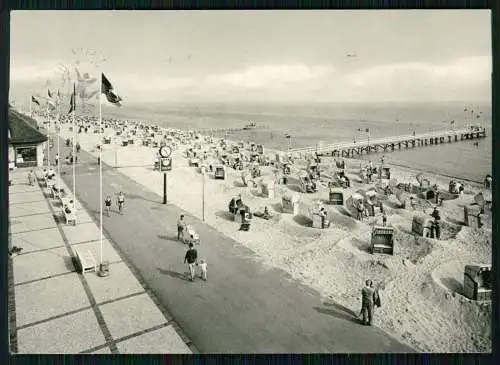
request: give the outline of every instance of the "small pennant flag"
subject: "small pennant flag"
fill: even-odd
[[[76,87],[74,83],[74,89],[72,94],[71,95],[70,104],[70,108],[68,112],[68,114],[70,114],[75,111],[76,107]]]
[[[52,98],[52,92],[51,94],[50,89],[48,89],[48,94],[49,98]]]
[[[369,133],[369,128],[366,128],[365,132],[366,130],[366,133]]]
[[[109,102],[117,106],[121,106],[120,101],[122,101],[122,98],[114,93],[113,91],[113,87],[109,80],[107,79],[103,73],[102,74],[101,91],[106,97],[108,101]]]
[[[450,123],[450,124],[454,124],[455,122],[453,119]]]
[[[32,97],[32,102],[40,106],[40,104],[38,100],[33,96]]]

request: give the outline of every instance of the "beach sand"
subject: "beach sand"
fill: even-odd
[[[415,238],[411,232],[413,212],[408,209],[397,209],[394,197],[385,205],[389,225],[395,228],[395,255],[370,254],[368,250],[372,226],[379,217],[359,222],[348,215],[343,207],[326,205],[332,225],[327,229],[310,228],[312,207],[319,202],[328,199],[328,191],[325,187],[312,194],[301,193],[299,215],[281,213],[281,195],[295,193],[294,180],[287,186],[277,186],[275,199],[263,198],[255,188],[243,186],[240,172],[226,167],[226,180],[215,180],[208,174],[205,181],[205,222],[255,252],[258,261],[270,268],[279,268],[290,274],[291,280],[298,280],[320,292],[326,302],[334,301],[357,315],[361,306],[360,291],[366,279],[372,279],[380,288],[382,306],[375,310],[374,324],[419,351],[426,352],[491,352],[491,302],[473,302],[460,294],[465,264],[477,263],[491,264],[491,214],[487,214],[484,225],[480,230],[463,226],[463,205],[472,203],[474,194],[480,190],[479,186],[467,185],[466,194],[457,199],[445,201],[440,209],[445,240]],[[111,166],[118,165],[119,171],[161,196],[163,192],[163,176],[152,168],[158,148],[142,146],[140,137],[135,137],[135,144],[124,147],[119,146],[121,139],[109,128],[103,135],[112,135],[112,144],[103,146],[103,160]],[[184,152],[187,146],[181,144],[173,153],[173,170],[167,173],[168,202],[177,205],[198,218],[202,218],[202,177],[195,167],[190,167]],[[238,230],[239,226],[228,212],[228,202],[238,193],[253,212],[262,211],[266,205],[274,216],[270,221],[254,217],[248,232]],[[368,188],[357,182],[360,160],[347,160],[346,174],[352,179],[352,187],[344,190],[345,201],[355,190]],[[98,133],[78,134],[78,140],[83,149],[97,157]],[[399,181],[416,183],[414,170],[392,166],[391,175]],[[425,175],[431,181],[447,191],[449,178],[437,175],[433,176]],[[68,124],[62,124],[61,134],[64,138],[73,136]],[[272,167],[262,167],[263,175],[274,180]],[[321,169],[327,169],[332,163],[331,159],[323,158]]]

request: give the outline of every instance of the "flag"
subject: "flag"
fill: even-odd
[[[101,93],[105,94],[106,97],[108,101],[109,102],[117,106],[121,106],[120,101],[122,101],[121,97],[117,95],[113,92],[113,87],[109,81],[102,72]]]
[[[450,124],[454,124],[455,122],[453,119],[450,123]]]
[[[33,96],[32,97],[32,102],[40,106],[40,104],[38,100]]]
[[[73,92],[71,96],[70,103],[70,108],[68,112],[68,114],[70,114],[75,111],[76,107],[76,88],[74,83],[74,88]]]
[[[50,89],[48,89],[48,94],[49,98],[52,98],[52,92],[51,94]]]
[[[480,115],[477,115],[476,117],[477,119],[480,118]]]
[[[366,133],[369,133],[369,128],[366,128]]]

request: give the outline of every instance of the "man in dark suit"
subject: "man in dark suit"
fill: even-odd
[[[378,290],[374,289],[372,280],[366,280],[365,285],[362,289],[362,307],[361,311],[363,318],[363,325],[371,325],[372,320],[373,316],[373,311],[374,305],[380,306],[380,299],[378,294]]]

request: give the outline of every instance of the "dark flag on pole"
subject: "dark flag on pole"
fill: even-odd
[[[122,98],[114,93],[113,91],[113,87],[109,80],[107,79],[103,73],[102,72],[101,93],[105,94],[106,97],[108,101],[109,102],[117,106],[121,106],[120,101],[122,101]]]
[[[40,106],[40,104],[38,100],[33,96],[32,97],[32,102]]]
[[[450,123],[450,124],[454,124],[455,122],[453,119]]]
[[[68,112],[68,114],[70,114],[75,111],[76,107],[76,87],[74,83],[74,89],[72,94],[71,95],[70,104],[70,108]]]
[[[366,133],[369,133],[369,128],[366,128]]]

